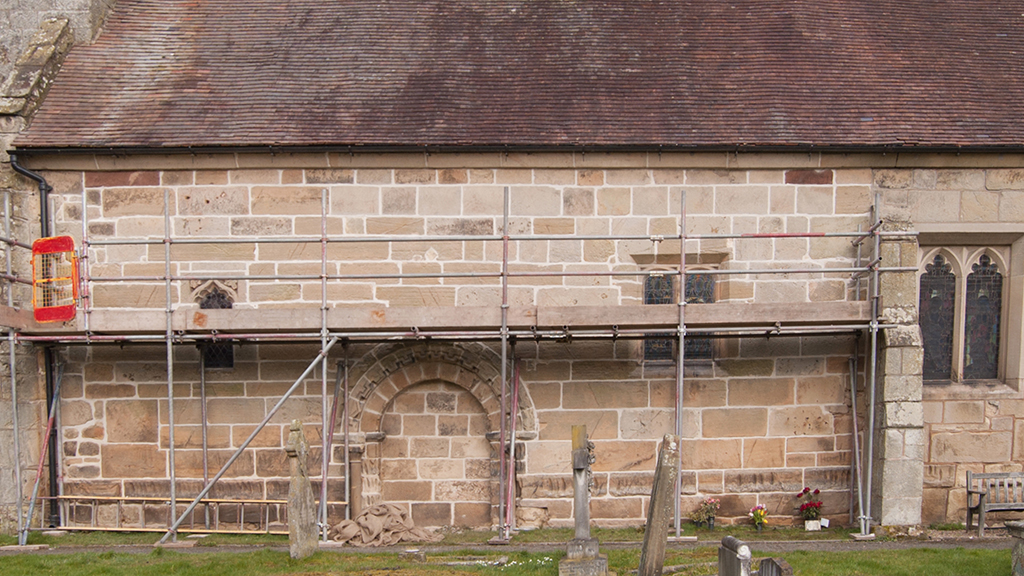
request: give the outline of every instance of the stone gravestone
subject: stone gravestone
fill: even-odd
[[[590,465],[593,461],[591,453],[593,445],[587,440],[586,427],[573,425],[572,430],[572,452],[575,537],[568,543],[567,556],[559,562],[559,576],[609,576],[608,567],[607,556],[599,553],[598,540],[590,537],[589,488],[591,475]]]
[[[673,496],[679,467],[679,437],[665,434],[659,453],[648,511],[646,527],[642,546],[638,576],[661,576],[663,567],[668,535],[669,524],[674,510],[674,500]]]
[[[310,556],[318,550],[318,536],[315,501],[307,469],[307,458],[309,447],[302,430],[302,422],[297,419],[292,421],[286,448],[290,466],[290,482],[288,498],[288,517],[290,556],[294,559],[300,559]]]
[[[1009,533],[1013,537],[1014,545],[1011,560],[1011,572],[1012,576],[1024,576],[1024,522],[1018,521],[1006,521],[1005,525]]]

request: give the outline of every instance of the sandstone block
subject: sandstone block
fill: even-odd
[[[454,502],[453,519],[453,525],[477,528],[489,527],[492,522],[491,518],[492,506],[488,503],[464,502]]]
[[[519,216],[556,216],[561,214],[562,202],[561,195],[558,189],[546,186],[515,186],[511,188],[510,199],[510,213]]]
[[[819,185],[831,185],[833,182],[833,171],[829,169],[814,170],[812,169],[803,169],[799,170],[787,170],[785,173],[785,183],[790,184]]]
[[[164,190],[156,188],[122,188],[104,190],[102,194],[102,203],[103,217],[112,218],[124,216],[162,216],[164,211]],[[169,198],[169,202],[174,202],[175,198],[173,192]]]
[[[465,436],[468,432],[468,428],[469,420],[467,415],[439,415],[437,427],[439,436]]]
[[[322,197],[325,192],[322,188],[294,186],[268,187],[256,186],[251,189],[251,210],[253,214],[269,214],[273,215],[288,214],[320,214],[322,207]]]
[[[423,459],[418,461],[418,469],[420,477],[426,479],[460,479],[464,478],[464,461],[455,459]]]
[[[796,403],[801,404],[844,404],[847,400],[846,386],[847,388],[846,378],[840,375],[815,377],[802,377],[797,380],[797,388]]]
[[[716,189],[715,210],[716,214],[768,214],[770,190],[768,186],[724,186]]]
[[[357,214],[374,215],[380,213],[380,188],[373,186],[341,186],[331,188],[330,209],[331,214],[352,215]]]
[[[106,478],[160,478],[166,476],[166,457],[165,452],[158,450],[155,444],[109,444],[101,447],[102,475]]]
[[[767,470],[733,471],[726,470],[724,474],[724,482],[726,491],[739,493],[750,492],[796,492],[802,489],[803,483],[803,473],[798,470]]]
[[[592,518],[636,519],[643,517],[642,506],[643,499],[637,497],[618,497],[614,498],[598,498],[590,500],[590,510]]]
[[[643,384],[628,382],[640,377],[642,373],[642,366],[633,361],[610,361],[601,362],[575,362],[572,366],[572,379],[577,381],[600,380],[615,380],[624,384],[624,388],[616,389],[617,383],[588,382],[581,385],[591,388],[593,394],[614,394],[616,398],[629,402],[625,407],[634,407],[645,406],[647,393]],[[563,388],[563,406],[568,397],[577,392],[586,393],[586,390]],[[626,395],[639,395],[644,397],[643,401],[634,399],[628,400]],[[595,398],[594,405],[599,402]]]
[[[887,188],[891,189],[900,188],[907,188],[911,186],[913,175],[912,170],[904,169],[880,169],[874,171],[874,185],[880,188]]]
[[[563,203],[562,212],[565,216],[591,216],[595,214],[595,191],[591,188],[569,188],[562,191],[562,199]]]
[[[563,407],[567,409],[613,409],[646,407],[648,403],[648,387],[642,382],[630,382],[623,378],[610,382],[568,382],[563,385]],[[605,375],[614,379],[614,372],[627,371],[631,374],[639,368],[634,363],[630,362],[601,363],[612,375]],[[578,368],[574,365],[574,377],[578,371],[587,371],[579,377],[597,376],[589,368]]]
[[[597,191],[597,214],[600,216],[619,216],[629,214],[631,209],[631,190],[628,188],[619,188],[599,188]]]
[[[451,458],[487,458],[491,456],[491,448],[489,442],[482,436],[477,437],[461,438],[451,438]]]
[[[416,217],[382,216],[380,217],[371,217],[366,219],[366,233],[377,235],[400,235],[409,234],[420,235],[424,234],[424,227],[425,223],[422,218]]]
[[[83,401],[62,401],[60,411],[62,426],[69,426],[67,427],[79,426],[87,423],[93,419],[93,411],[91,403]],[[62,386],[62,396],[66,396],[65,391],[66,381]]]
[[[908,402],[886,402],[883,409],[880,420],[882,427],[919,427],[923,426],[923,409],[921,402],[913,401]]]
[[[774,360],[767,358],[762,359],[723,359],[719,361],[719,365],[729,375],[734,377],[739,376],[770,376],[774,373],[775,364]]]
[[[628,440],[639,439],[660,439],[666,434],[673,433],[675,418],[672,410],[658,409],[638,409],[636,410],[623,410],[621,414],[621,437]]]
[[[808,406],[806,407],[778,408],[771,409],[769,416],[768,435],[773,436],[803,436],[807,435],[816,436],[833,434],[833,416],[818,407]]]
[[[105,403],[105,410],[107,433],[107,439],[111,442],[139,442],[149,443],[157,441],[158,419],[157,402],[152,400],[110,400]]]
[[[380,476],[388,481],[401,480],[418,480],[416,465],[416,461],[412,459],[386,459],[381,461]]]
[[[304,171],[306,184],[353,184],[355,171],[350,169],[322,169],[307,169]]]
[[[413,458],[448,458],[450,451],[450,445],[448,439],[442,438],[425,438],[415,437],[410,439],[410,450],[409,455]]]
[[[794,380],[790,378],[759,378],[755,379],[731,379],[728,384],[728,405],[733,406],[768,406],[793,404],[794,396]]]
[[[418,501],[423,502],[431,500],[432,495],[433,483],[428,481],[385,481],[382,486],[381,493],[383,499],[388,502],[411,501]]]
[[[700,470],[704,469],[717,470],[742,467],[742,440],[738,439],[680,440],[680,449],[683,456],[684,467]],[[700,482],[703,487],[704,480]]]
[[[980,401],[949,401],[945,403],[943,423],[952,424],[962,424],[971,423],[980,424],[985,422],[985,402]]]
[[[379,300],[387,301],[390,306],[455,306],[455,288],[446,286],[385,286],[377,288],[376,295]]]
[[[702,411],[702,436],[706,438],[740,437],[749,436],[764,436],[768,429],[768,411],[763,408],[710,408]]]
[[[571,440],[571,424],[582,424],[587,426],[588,434],[591,439],[613,439],[618,437],[618,413],[613,410],[600,411],[596,410],[588,410],[569,413],[562,411],[538,411],[537,415],[540,429],[539,440]]]
[[[595,454],[596,460],[592,467],[593,471],[618,471],[653,470],[656,463],[656,442],[650,441],[603,441],[595,443]]]
[[[236,184],[280,184],[280,171],[276,169],[243,169],[241,170],[230,170],[228,173],[231,183]]]
[[[412,187],[400,187],[396,188],[386,188],[381,191],[381,213],[393,215],[410,214],[416,214],[416,189]]]
[[[486,481],[465,481],[458,480],[454,481],[440,481],[435,484],[435,499],[443,501],[468,502],[490,502],[491,498],[491,494],[490,483]]]
[[[155,186],[159,186],[159,172],[153,171],[111,171],[107,172],[85,172],[84,178],[86,188],[96,188],[123,187],[134,186],[138,187]]]
[[[249,208],[248,190],[244,187],[236,186],[234,187],[202,187],[182,188],[178,190],[179,213],[185,215],[207,215],[211,214],[244,215],[248,214]]]
[[[176,475],[183,478],[202,478],[203,472],[203,460],[201,451],[193,450],[184,450],[179,453],[176,451],[175,464]],[[254,476],[254,464],[253,451],[247,450],[236,459],[225,473],[224,478],[241,478]],[[208,450],[209,471],[218,471],[225,465],[234,452],[233,450]],[[273,474],[287,476],[287,463],[284,464],[284,474]]]
[[[1008,461],[1011,455],[1012,441],[1012,434],[1008,432],[992,432],[969,431],[965,432],[945,432],[933,434],[931,439],[930,454],[930,462],[935,463],[995,463]]]
[[[452,503],[413,503],[410,515],[412,520],[416,526],[421,527],[452,526]]]
[[[765,438],[744,438],[743,443],[743,468],[781,468],[785,466],[786,445],[785,439]]]

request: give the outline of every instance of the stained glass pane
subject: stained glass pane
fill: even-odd
[[[926,273],[921,276],[919,310],[924,349],[923,376],[924,380],[949,380],[951,376],[954,321],[955,276],[951,271],[951,267],[941,255],[936,255],[932,263],[926,266]]]
[[[674,302],[673,278],[669,276],[652,275],[645,278],[644,291],[644,304],[670,304]],[[673,360],[673,339],[658,338],[654,339],[649,338],[644,341],[644,360]]]
[[[202,352],[204,356],[204,364],[206,368],[233,368],[233,346],[229,343],[214,342],[202,344]],[[233,307],[230,297],[216,288],[215,288],[199,302],[201,309],[229,309]]]
[[[686,276],[686,303],[714,303],[715,276],[707,274],[691,274]],[[645,282],[645,304],[669,304],[675,302],[674,277],[668,276],[649,276]],[[675,339],[656,338],[644,340],[644,359],[649,360],[673,360]],[[685,359],[710,359],[714,358],[711,338],[687,338],[685,346]]]
[[[972,272],[967,278],[965,312],[964,378],[968,380],[983,379],[994,379],[998,377],[999,337],[1000,328],[1002,277],[997,270],[997,265],[986,255],[982,255],[977,264],[972,266]]]
[[[693,274],[686,276],[686,300],[687,304],[696,303],[714,303],[715,276],[708,274]],[[713,359],[713,347],[711,338],[691,338],[686,340],[685,347],[685,359]]]

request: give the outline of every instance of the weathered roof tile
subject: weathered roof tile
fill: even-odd
[[[1024,139],[1024,0],[902,0],[896,3],[873,0],[631,0],[600,2],[580,0],[447,1],[443,0],[119,0],[98,42],[73,49],[30,129],[16,142],[19,147],[119,147],[379,145],[576,146],[1020,146]]]

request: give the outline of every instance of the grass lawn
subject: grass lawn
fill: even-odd
[[[49,543],[63,553],[10,555],[0,558],[0,576],[44,575],[65,576],[153,576],[170,574],[185,576],[255,576],[288,575],[321,576],[363,574],[374,576],[462,576],[467,575],[554,576],[563,552],[534,553],[512,552],[499,548],[429,554],[427,564],[400,561],[395,552],[322,552],[302,561],[291,560],[286,551],[266,549],[236,553],[215,551],[217,547],[236,545],[286,547],[287,537],[214,535],[201,540],[200,546],[214,548],[201,554],[159,548],[145,553],[88,550],[96,546],[150,545],[160,536],[149,534],[78,533],[55,537],[32,533],[30,543]],[[793,567],[797,576],[914,576],[1005,575],[1010,573],[1010,550],[910,549],[906,550],[868,550],[852,552],[788,552],[782,555]],[[717,542],[730,533],[749,542],[757,555],[757,539],[790,539],[789,529],[768,530],[761,535],[744,526],[698,532],[702,546],[668,550],[664,565],[685,576],[704,576],[716,574]],[[608,549],[610,569],[624,575],[638,567],[639,546],[633,549]],[[518,534],[513,542],[559,542],[571,538],[571,531],[545,530]],[[594,530],[601,541],[639,541],[643,533],[634,529]],[[472,558],[492,563],[504,555],[508,561],[502,566],[443,565],[444,561]],[[486,541],[493,533],[450,534],[442,544],[459,546],[457,540]],[[835,530],[829,536],[845,539],[845,531]],[[13,544],[13,538],[0,536],[0,544]],[[794,529],[792,536],[807,533]]]

